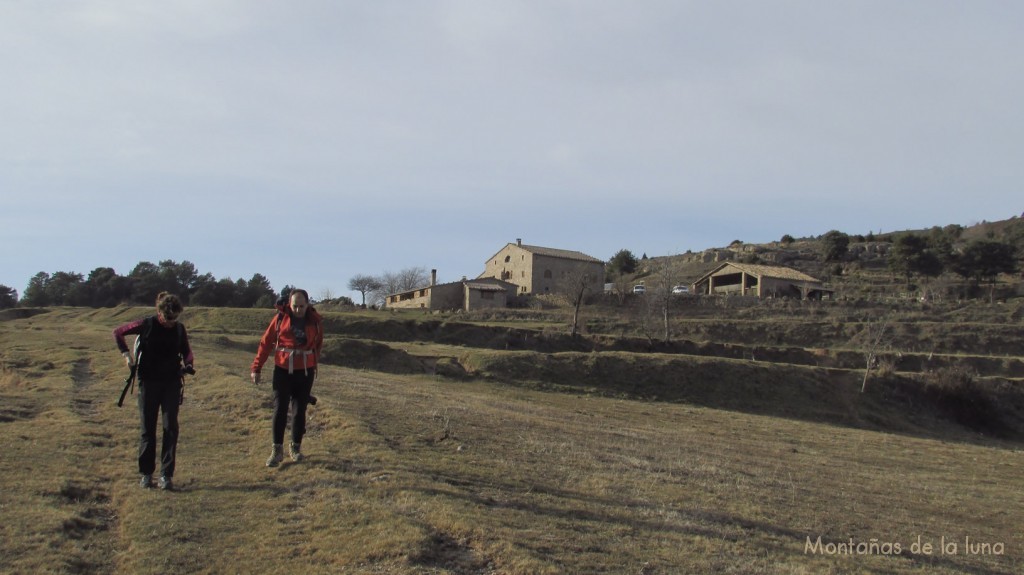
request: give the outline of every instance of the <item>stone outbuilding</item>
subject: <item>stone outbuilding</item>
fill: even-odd
[[[549,248],[522,244],[521,238],[514,243],[509,243],[488,260],[485,265],[485,271],[475,280],[494,279],[515,284],[519,295],[543,295],[559,291],[560,285],[582,274],[589,286],[591,293],[601,293],[604,287],[605,265],[603,261],[577,251]]]
[[[762,298],[771,297],[791,297],[805,299],[821,299],[831,297],[833,291],[823,286],[823,282],[802,272],[786,267],[726,262],[700,277],[693,285],[692,293],[711,295],[744,295]]]
[[[385,305],[390,308],[403,309],[422,309],[428,311],[472,310],[507,307],[510,299],[515,297],[518,285],[491,278],[468,280],[464,278],[459,281],[440,284],[436,284],[436,270],[432,270],[430,285],[387,296]]]

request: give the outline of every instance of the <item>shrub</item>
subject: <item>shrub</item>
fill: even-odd
[[[1001,435],[1005,432],[1005,427],[997,407],[997,402],[993,392],[978,380],[976,372],[961,366],[950,366],[923,374],[924,391],[927,397],[935,403],[938,408],[958,423],[977,431],[983,431]]]

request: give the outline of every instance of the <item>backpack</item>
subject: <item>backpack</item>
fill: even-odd
[[[142,352],[146,343],[152,332],[155,318],[151,316],[144,319],[141,332],[135,339],[132,352],[134,359],[129,375],[125,380],[125,384],[117,404],[120,408],[125,398],[131,389],[133,392],[136,377]],[[176,349],[180,349],[181,343],[184,336],[184,325],[179,321],[176,325],[176,332],[177,338],[176,345]]]
[[[276,302],[275,307],[277,310],[274,327],[276,335],[275,346],[275,350],[280,349],[280,340],[281,326],[287,311],[288,300],[284,296]],[[321,321],[318,319],[311,322],[318,334],[322,330]],[[308,309],[315,312],[315,310],[311,304]]]
[[[136,365],[138,364],[142,352],[152,332],[154,323],[157,319],[151,316],[143,320],[142,331],[136,338],[134,343],[133,352]],[[180,321],[176,323],[176,342],[175,349],[180,351],[181,343],[184,337],[184,326]]]
[[[275,308],[278,310],[275,318],[275,331],[276,335],[275,348],[275,353],[280,347],[280,328],[287,311],[288,300],[285,296],[276,301]],[[307,402],[311,405],[317,405],[317,397],[309,393]],[[319,332],[322,328],[320,319],[318,319],[313,322],[315,329]],[[309,309],[314,309],[311,305]],[[316,359],[319,363],[319,358]]]

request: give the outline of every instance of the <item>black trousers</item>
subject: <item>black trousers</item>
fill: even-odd
[[[289,374],[287,369],[279,366],[275,366],[272,380],[274,407],[272,426],[273,443],[282,445],[290,408],[294,411],[292,416],[291,441],[295,443],[301,443],[306,430],[306,411],[312,386],[315,378],[315,368],[304,370],[296,369],[293,373]]]
[[[180,378],[170,379],[153,379],[139,382],[138,402],[140,414],[141,432],[138,463],[140,474],[152,475],[156,468],[156,429],[158,415],[162,412],[161,476],[173,477],[175,468],[176,450],[179,433],[178,418],[182,385]]]

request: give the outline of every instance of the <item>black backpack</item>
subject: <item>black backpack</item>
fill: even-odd
[[[151,316],[143,319],[142,331],[136,338],[134,343],[132,352],[134,359],[129,375],[125,380],[125,384],[117,404],[120,408],[125,398],[134,388],[134,382],[136,378],[141,354],[153,330],[153,324],[156,318]],[[177,338],[176,345],[176,349],[180,349],[182,339],[184,338],[184,326],[180,321],[176,325],[176,332]]]

